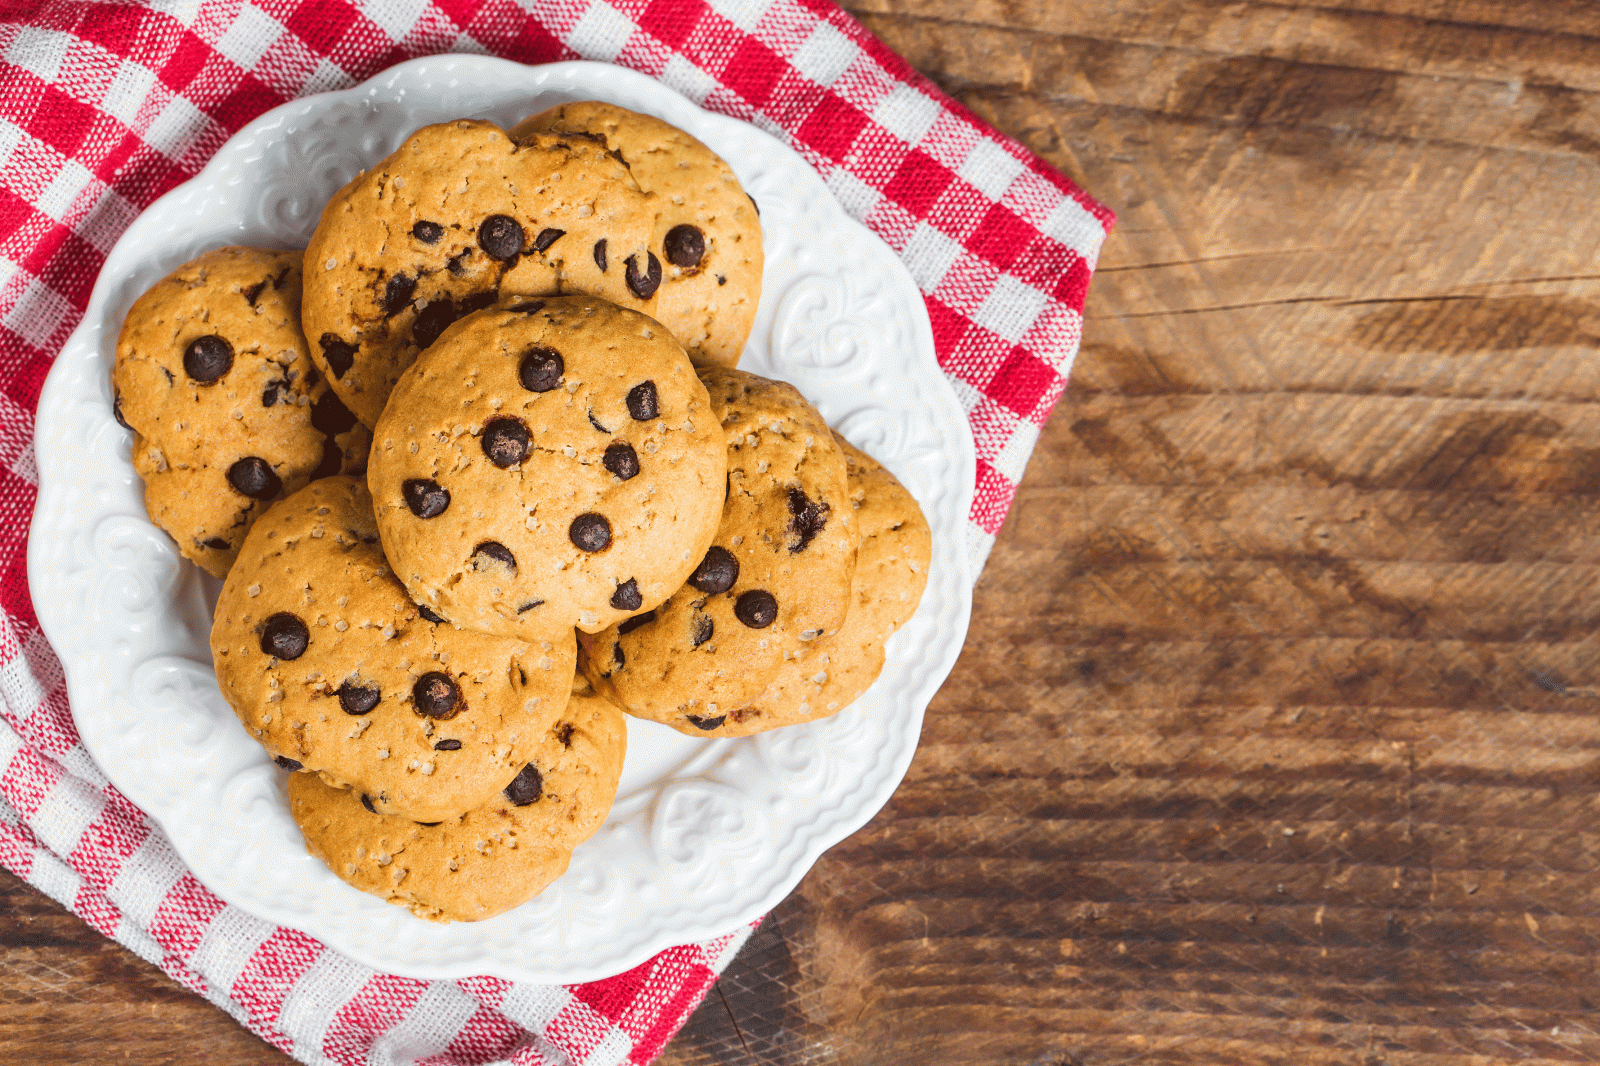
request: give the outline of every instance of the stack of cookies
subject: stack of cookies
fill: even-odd
[[[614,797],[626,749],[625,713],[704,738],[739,736],[820,718],[848,706],[880,673],[886,641],[917,609],[930,555],[929,530],[914,500],[883,467],[836,436],[795,388],[734,370],[758,304],[762,259],[758,212],[725,163],[681,130],[610,105],[586,102],[545,111],[507,132],[478,120],[427,126],[332,198],[305,253],[224,247],[180,268],[133,305],[117,346],[114,413],[130,429],[150,515],[201,568],[224,579],[211,638],[219,687],[246,729],[289,772],[288,801],[312,851],[346,882],[437,921],[483,919],[521,904],[566,870],[572,849],[598,830]]]

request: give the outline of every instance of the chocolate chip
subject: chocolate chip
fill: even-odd
[[[274,762],[280,767],[291,772],[299,771],[303,768],[303,764],[296,760],[283,756],[274,756]]]
[[[413,323],[413,337],[419,348],[425,349],[432,345],[438,338],[457,318],[457,310],[452,300],[447,297],[440,297],[430,301],[427,306],[419,311]]]
[[[216,550],[227,550],[231,545],[226,539],[219,537],[213,537],[201,542],[203,547]]]
[[[726,285],[727,281],[726,277],[722,275],[717,275],[718,286],[722,286]]]
[[[282,481],[266,460],[251,455],[237,461],[231,465],[226,474],[227,480],[235,490],[248,497],[259,500],[274,499],[282,490]]]
[[[643,421],[652,420],[659,417],[659,402],[657,389],[653,381],[647,380],[633,387],[626,396],[626,404],[631,416],[636,420]]]
[[[435,671],[423,674],[413,686],[413,701],[418,712],[434,719],[446,719],[454,716],[459,711],[460,691],[455,681],[446,674]]]
[[[312,405],[311,420],[313,427],[325,435],[331,437],[346,432],[356,425],[356,417],[345,406],[337,395],[330,390]]]
[[[802,490],[796,487],[789,490],[788,499],[788,508],[792,517],[788,532],[796,538],[789,544],[789,552],[794,553],[804,550],[815,536],[825,527],[831,508],[825,501],[809,499]]]
[[[640,465],[634,448],[626,442],[614,442],[607,447],[602,460],[604,467],[623,481],[631,479],[640,472]]]
[[[529,349],[522,357],[518,370],[520,384],[528,391],[538,393],[548,392],[558,386],[564,371],[564,361],[561,355],[552,348],[537,346]]]
[[[317,466],[311,474],[311,480],[317,480],[336,475],[342,472],[344,460],[343,451],[334,438],[325,436],[322,443],[322,456]]]
[[[114,394],[113,409],[113,415],[118,424],[131,431],[133,427],[126,420],[123,414],[120,404],[120,395]]]
[[[644,300],[653,296],[659,287],[661,280],[661,265],[654,253],[647,252],[647,265],[642,273],[640,269],[637,254],[629,256],[625,261],[625,280],[630,291],[638,298]]]
[[[694,628],[691,637],[691,643],[693,647],[698,647],[710,640],[714,633],[714,620],[703,614],[697,613],[694,618]]]
[[[439,751],[453,751],[461,749],[463,743],[458,739],[443,739],[434,744],[434,750]]]
[[[553,228],[547,228],[540,231],[533,243],[533,248],[536,252],[543,253],[561,237],[566,231]]]
[[[361,686],[346,680],[337,691],[341,707],[348,715],[361,716],[369,713],[380,703],[381,691],[377,685]]]
[[[250,305],[254,307],[260,295],[265,289],[269,282],[268,278],[263,280],[242,290],[241,293]]]
[[[494,541],[488,541],[478,544],[475,548],[473,554],[474,559],[481,556],[504,565],[514,573],[517,568],[517,563],[513,553],[501,543]]]
[[[638,610],[642,605],[642,597],[637,586],[636,579],[631,578],[618,586],[610,600],[610,604],[614,609],[630,611]]]
[[[185,371],[190,378],[199,384],[211,384],[223,377],[232,366],[234,355],[231,344],[219,336],[207,334],[192,341],[185,350],[183,360]]]
[[[413,225],[411,232],[413,236],[424,243],[431,245],[436,243],[443,237],[444,229],[440,223],[426,220],[420,220]]]
[[[495,259],[509,260],[517,256],[521,251],[525,236],[521,225],[513,218],[503,215],[494,215],[484,220],[478,231],[478,243],[484,252]]]
[[[465,273],[465,261],[472,255],[472,250],[467,248],[448,259],[446,265],[451,275],[460,276]]]
[[[481,446],[486,456],[498,467],[504,469],[514,466],[523,461],[530,449],[531,441],[529,431],[521,420],[513,417],[498,417],[490,420],[484,425],[480,440]]]
[[[681,268],[691,268],[698,267],[705,254],[705,242],[703,232],[693,225],[681,224],[670,229],[663,240],[663,249],[669,262]]]
[[[599,432],[609,434],[610,432],[605,426],[598,421],[591,409],[586,414],[591,425]]]
[[[282,379],[277,379],[268,382],[262,391],[261,403],[264,408],[269,408],[275,405],[292,391],[289,381]]]
[[[368,811],[374,814],[378,813],[370,798],[367,794],[362,793],[360,797],[361,803]]]
[[[572,522],[569,528],[569,538],[581,550],[587,552],[601,552],[609,546],[611,539],[611,530],[608,520],[602,515],[592,512],[578,515]]]
[[[606,272],[608,267],[607,252],[607,240],[603,238],[596,242],[593,248],[593,257],[597,266],[602,273]]]
[[[626,663],[626,657],[620,642],[614,642],[612,650],[612,655],[615,665],[613,670],[624,668]]]
[[[514,806],[527,806],[537,801],[542,795],[542,778],[537,768],[530,763],[526,765],[505,789],[504,793]]]
[[[341,379],[352,366],[357,350],[357,346],[347,342],[332,332],[325,332],[318,340],[329,368],[337,379]]]
[[[384,317],[391,317],[398,313],[409,305],[417,284],[416,279],[404,274],[396,274],[387,280],[383,300]]]
[[[431,609],[424,605],[417,605],[419,615],[425,620],[431,623],[438,624],[443,623],[445,620]]]
[[[516,609],[516,613],[520,615],[541,605],[545,602],[541,599],[537,599],[530,602],[523,603]]]
[[[402,483],[402,495],[409,509],[419,518],[430,519],[442,514],[448,508],[450,501],[450,493],[436,482],[428,479],[409,479]]]
[[[624,620],[618,627],[619,635],[625,635],[642,626],[655,620],[657,616],[655,611],[651,610],[640,615]]]
[[[309,644],[309,631],[305,623],[293,613],[281,612],[272,615],[264,623],[260,631],[260,647],[263,653],[283,661],[293,661],[303,655]]]
[[[736,600],[734,612],[737,618],[748,627],[757,629],[769,627],[777,619],[778,605],[774,596],[767,591],[758,589],[745,592]]]
[[[571,738],[575,731],[575,726],[569,722],[562,722],[554,731],[556,736],[565,748],[571,748]]]
[[[716,594],[728,591],[736,581],[739,573],[738,559],[728,550],[719,546],[712,546],[688,580],[689,584],[703,592]]]
[[[687,716],[688,721],[696,727],[704,731],[714,730],[722,725],[726,719],[726,715],[721,715],[714,717],[704,717],[691,714]]]

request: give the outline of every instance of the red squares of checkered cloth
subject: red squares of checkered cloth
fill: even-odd
[[[42,0],[0,8],[0,863],[293,1056],[309,1063],[424,1062],[450,1066],[498,1062],[595,1066],[650,1062],[683,1023],[750,930],[666,951],[627,973],[585,985],[549,988],[488,978],[427,982],[374,973],[293,930],[272,926],[224,904],[192,878],[153,823],[112,789],[78,742],[57,660],[39,631],[26,583],[24,546],[35,499],[33,419],[44,374],[81,315],[107,252],[132,219],[159,195],[195,174],[232,132],[267,109],[307,94],[347,87],[405,58],[450,51],[486,53],[529,63],[582,58],[616,63],[649,74],[708,109],[752,122],[791,145],[817,169],[842,205],[899,253],[926,299],[940,364],[968,412],[979,460],[968,547],[981,567],[1079,345],[1084,296],[1112,214],[1019,145],[982,125],[826,0],[396,0],[359,5],[341,0],[158,0],[145,6]]]

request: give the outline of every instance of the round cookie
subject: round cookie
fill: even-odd
[[[532,644],[459,629],[428,618],[385,565],[366,488],[354,478],[338,477],[315,482],[271,509],[252,529],[217,602],[211,644],[219,688],[249,732],[276,757],[321,776],[332,786],[352,789],[377,811],[428,821],[448,818],[486,802],[517,775],[565,705],[574,669],[575,650],[570,629],[560,629]]]
[[[345,186],[327,204],[307,251],[306,330],[316,358],[349,408],[368,426],[375,425],[389,392],[405,368],[456,319],[505,295],[595,294],[654,316],[672,332],[696,339],[708,337],[707,314],[752,317],[759,290],[734,277],[712,288],[714,276],[685,287],[678,282],[699,268],[688,256],[696,243],[686,229],[672,241],[672,255],[652,237],[674,195],[643,192],[625,161],[598,135],[529,133],[517,144],[490,122],[464,120],[422,128],[386,159]],[[746,320],[731,354],[735,361],[750,324]],[[743,241],[759,249],[759,227]]]
[[[458,625],[514,637],[572,626],[595,632],[654,606],[677,590],[699,561],[714,534],[725,489],[726,446],[705,389],[678,343],[650,318],[590,297],[509,300],[456,322],[401,379],[377,427],[368,477],[385,551],[413,598]]]
[[[699,140],[659,119],[600,101],[564,104],[527,118],[512,130],[513,140],[530,141],[539,135],[602,136],[607,148],[623,160],[640,189],[650,197],[653,216],[648,243],[649,254],[656,257],[662,274],[659,286],[648,300],[637,300],[638,290],[630,286],[618,291],[617,279],[608,272],[594,277],[563,273],[563,291],[573,286],[644,311],[668,326],[697,365],[736,366],[759,304],[764,260],[761,224],[755,202],[743,189],[730,167]]]
[[[114,415],[135,434],[131,457],[145,484],[146,506],[152,520],[174,538],[182,554],[213,575],[221,578],[232,564],[252,522],[272,501],[317,477],[364,471],[371,436],[347,410],[312,363],[300,326],[302,253],[231,246],[207,252],[157,283],[134,303],[119,334],[113,370]]]
[[[292,815],[306,837],[308,848],[345,882],[432,921],[477,921],[502,913],[535,896],[567,869],[572,848],[592,836],[610,811],[624,760],[627,728],[622,714],[578,678],[565,711],[512,784],[486,804],[435,825],[368,811],[353,793],[332,788],[312,775],[293,774],[288,784]]]
[[[725,721],[705,732],[715,736],[743,736],[826,717],[848,706],[876,680],[885,663],[885,643],[915,612],[925,587],[931,551],[931,531],[915,499],[884,467],[836,434],[848,467],[849,495],[859,535],[859,546],[846,619],[836,635],[810,643],[785,660],[764,692],[749,704],[729,713]],[[703,727],[676,721],[670,723],[683,732],[700,733]]]
[[[702,368],[699,372],[727,437],[728,488],[715,538],[686,584],[655,610],[594,635],[581,635],[582,667],[597,689],[635,716],[682,727],[716,730],[728,714],[759,696],[786,660],[814,641],[834,634],[844,622],[858,545],[843,455],[820,414],[791,386],[727,368]]]
[[[644,247],[649,233],[645,198],[623,165],[592,139],[539,137],[519,146],[491,122],[465,120],[427,126],[413,133],[394,153],[337,192],[325,208],[309,244],[304,326],[315,356],[350,409],[368,426],[375,426],[389,392],[403,371],[458,317],[494,302],[507,273],[516,272],[518,292],[557,293],[563,259],[587,260],[596,241],[610,237],[619,250]]]

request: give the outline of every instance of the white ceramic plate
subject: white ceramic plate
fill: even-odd
[[[972,439],[962,410],[936,363],[930,326],[916,286],[892,250],[846,215],[802,157],[750,125],[706,112],[645,76],[602,64],[568,63],[533,68],[479,56],[442,56],[405,62],[360,86],[283,105],[241,129],[195,178],[161,199],[132,224],[108,257],[84,316],[48,377],[36,421],[40,492],[29,545],[29,580],[43,629],[63,661],[73,713],[85,745],[113,783],[160,824],[195,875],[224,900],[262,918],[300,929],[371,967],[426,979],[486,974],[540,982],[577,982],[616,974],[673,945],[721,934],[763,913],[789,893],[822,851],[858,828],[887,801],[913,757],[924,709],[956,660],[969,621],[971,577],[964,535],[976,471]],[[700,740],[631,720],[626,768],[611,817],[592,841],[576,850],[569,873],[529,904],[489,921],[438,927],[348,887],[310,856],[286,809],[282,774],[239,726],[216,686],[207,643],[217,583],[201,574],[146,517],[127,435],[112,419],[109,374],[117,332],[133,299],[182,262],[223,243],[303,248],[330,194],[422,125],[463,116],[507,125],[557,102],[599,98],[660,116],[699,137],[728,161],[761,207],[767,261],[760,311],[741,367],[794,383],[845,436],[885,463],[917,497],[934,531],[933,565],[920,611],[890,643],[888,666],[869,694],[832,719],[740,740]]]

